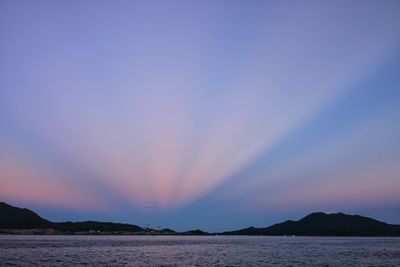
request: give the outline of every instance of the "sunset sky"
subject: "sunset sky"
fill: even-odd
[[[102,1],[21,1],[1,0],[0,5],[0,201],[32,209],[44,217],[54,221],[91,219],[187,230],[197,228],[210,231],[227,230],[250,226],[265,226],[288,219],[298,219],[312,211],[357,213],[400,225],[400,1]]]

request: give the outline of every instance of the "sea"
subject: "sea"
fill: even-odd
[[[275,237],[253,236],[79,236],[75,235],[67,236],[42,236],[0,235],[0,266],[155,266],[396,266],[400,266],[400,238],[360,237],[295,237],[289,236]]]

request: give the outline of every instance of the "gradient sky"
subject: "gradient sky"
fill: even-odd
[[[358,213],[392,223],[400,223],[400,1],[84,1],[21,1],[1,0],[0,5],[0,200],[32,209],[52,221],[93,219],[173,228],[180,230],[199,228],[210,231],[227,230],[250,226],[264,226],[287,219],[297,219],[313,211]]]

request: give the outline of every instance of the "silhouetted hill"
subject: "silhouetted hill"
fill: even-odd
[[[210,234],[201,230],[197,229],[196,230],[192,230],[185,232],[181,233],[183,234],[188,235],[208,235]]]
[[[400,225],[394,225],[385,223],[369,218],[357,215],[347,215],[342,213],[328,214],[317,212],[309,215],[297,221],[290,220],[267,227],[263,228],[257,228],[251,227],[235,231],[220,233],[223,235],[287,235],[310,236],[400,236]],[[193,230],[179,233],[167,228],[160,231],[144,229],[136,225],[106,222],[87,221],[83,222],[51,222],[41,217],[32,211],[27,209],[14,207],[3,202],[0,202],[0,228],[2,233],[21,233],[21,231],[6,231],[3,229],[44,229],[43,233],[75,233],[79,232],[94,233],[100,232],[107,233],[169,234],[174,235],[209,235],[209,233],[199,230]]]
[[[87,221],[82,222],[69,222],[53,223],[51,227],[61,231],[84,232],[92,230],[103,232],[137,232],[142,231],[141,227],[135,225],[116,223],[107,222]]]
[[[168,228],[165,228],[163,229],[158,232],[165,234],[172,234],[177,233],[173,230]]]
[[[0,202],[0,228],[5,229],[37,229],[50,228],[65,232],[87,232],[93,230],[93,231],[108,232],[138,232],[143,231],[141,227],[134,225],[117,223],[89,221],[81,222],[51,222],[42,218],[31,210],[14,207],[3,202]]]
[[[41,228],[46,228],[52,223],[42,218],[37,214],[30,210],[24,208],[20,208],[14,207],[3,202],[0,202],[0,228],[26,229]]]
[[[306,216],[300,220],[296,221],[289,220],[282,223],[275,224],[269,227],[263,228],[257,228],[251,227],[235,231],[221,233],[227,235],[288,235],[311,236],[400,236],[400,225],[393,225],[385,223],[369,218],[357,215],[347,215],[342,213],[330,214],[326,214],[321,212],[317,212]]]

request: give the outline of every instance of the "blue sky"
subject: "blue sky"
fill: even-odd
[[[400,4],[395,1],[64,1],[1,1],[0,7],[0,198],[13,204],[31,208],[51,220],[78,220],[93,219],[165,226],[182,230],[197,228],[213,231],[250,226],[264,226],[286,219],[296,219],[312,211],[359,213],[392,223],[400,223],[400,122],[398,118],[400,94]]]

